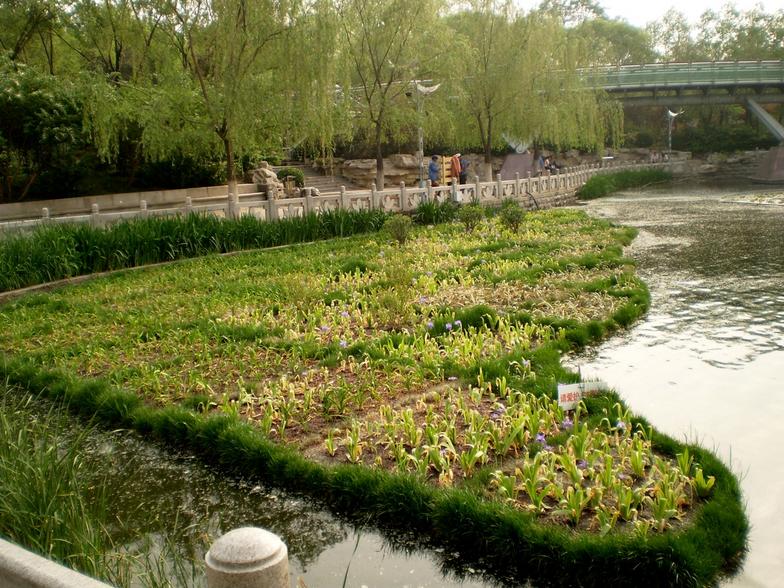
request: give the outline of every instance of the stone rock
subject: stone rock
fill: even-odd
[[[268,162],[262,161],[259,166],[252,173],[252,182],[256,184],[261,189],[266,191],[268,198],[275,199],[285,198],[285,185],[278,179],[277,175],[271,168]]]

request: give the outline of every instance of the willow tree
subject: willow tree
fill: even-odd
[[[446,49],[437,40],[438,32],[434,26],[439,10],[438,0],[337,0],[338,10],[347,65],[351,73],[343,87],[342,94],[351,100],[358,132],[371,136],[376,158],[376,185],[382,189],[384,184],[383,145],[388,138],[399,136],[401,129],[411,128],[415,115],[415,101],[406,98],[415,88],[415,80],[430,77],[437,65],[438,55]]]
[[[280,65],[282,40],[289,32],[296,6],[285,0],[167,0],[161,5],[165,18],[163,25],[172,42],[182,66],[181,72],[168,71],[156,76],[152,85],[143,90],[151,96],[146,100],[151,106],[144,115],[144,143],[153,156],[169,150],[212,150],[218,145],[226,158],[226,174],[230,194],[236,194],[236,163],[238,153],[244,153],[272,141],[280,142],[279,122],[288,97],[276,84],[274,70]]]
[[[459,105],[464,113],[461,131],[463,137],[479,135],[485,158],[485,175],[489,175],[492,149],[505,145],[505,137],[511,136],[540,145],[545,144],[561,147],[579,147],[595,149],[603,145],[609,130],[617,138],[622,113],[620,109],[593,92],[583,87],[577,69],[580,58],[580,46],[570,42],[562,22],[553,14],[535,11],[526,16],[516,13],[510,1],[472,0],[469,10],[453,16],[450,22],[457,36],[457,50],[462,53],[461,68],[456,68],[451,90],[459,97]]]

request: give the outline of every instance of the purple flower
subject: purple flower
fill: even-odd
[[[577,460],[576,465],[579,469],[586,469],[588,464],[587,463],[585,460],[581,459],[579,460]]]
[[[349,317],[349,312],[344,310],[340,313],[342,317],[347,318],[345,317]]]
[[[561,428],[565,430],[568,430],[572,428],[574,423],[573,422],[569,417],[570,416],[566,416],[563,420],[561,424]]]
[[[434,325],[433,321],[428,321],[426,324],[428,330],[432,329],[434,326]]]
[[[535,442],[542,444],[546,443],[546,438],[543,432],[538,432],[535,438]]]
[[[428,302],[428,298],[425,296],[421,296],[419,299],[419,303],[421,304],[425,304]]]
[[[445,325],[445,329],[446,331],[450,331],[454,328],[453,327],[452,323],[446,323]]]
[[[330,331],[330,327],[326,325],[322,325],[320,328],[320,329],[322,332],[326,332]]]
[[[505,414],[506,410],[504,405],[500,404],[490,413],[490,418],[495,420],[499,419]]]
[[[427,276],[432,276],[433,274],[433,272],[429,271],[427,272],[426,273]]]
[[[342,348],[346,348],[348,345],[346,341],[344,340],[340,340],[339,345]]]
[[[456,328],[460,328],[462,327],[462,323],[459,319],[455,321],[454,324]]]
[[[620,429],[618,430],[625,431],[626,429],[626,423],[620,420],[618,420],[615,425],[615,428]]]

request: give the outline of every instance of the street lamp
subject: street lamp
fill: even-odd
[[[682,110],[676,113],[675,113],[668,109],[667,111],[668,117],[668,160],[671,160],[672,142],[672,132],[674,120],[678,115],[683,114],[684,111]]]
[[[418,150],[417,154],[419,166],[419,188],[425,187],[424,160],[424,142],[422,122],[423,114],[423,101],[424,97],[433,93],[440,87],[440,83],[433,86],[424,86],[417,80],[413,80],[416,93],[416,103],[418,123]]]

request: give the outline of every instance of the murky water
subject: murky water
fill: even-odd
[[[595,201],[588,206],[588,213],[640,228],[639,236],[626,252],[638,261],[638,272],[651,288],[652,306],[647,316],[630,331],[569,361],[586,376],[598,376],[617,389],[635,413],[646,416],[657,428],[677,438],[695,439],[718,453],[742,478],[742,486],[752,526],[750,548],[743,571],[729,586],[781,586],[784,579],[784,460],[781,456],[784,435],[784,206],[745,202],[750,187],[744,190],[673,190],[666,193],[629,194]],[[764,201],[771,202],[781,198],[781,193]]]
[[[203,556],[211,541],[229,530],[243,526],[259,526],[278,534],[288,546],[291,585],[318,588],[340,587],[345,586],[398,587],[453,587],[476,588],[492,586],[468,569],[461,569],[457,555],[419,547],[408,537],[383,536],[372,529],[358,527],[333,515],[311,499],[299,497],[249,481],[228,478],[189,454],[178,454],[149,443],[128,431],[93,431],[87,439],[87,454],[98,463],[116,516],[123,523],[111,529],[115,544],[132,547],[146,541],[170,546],[162,559],[169,568],[173,567],[171,553],[179,553],[175,560],[185,560],[186,573],[175,574],[175,585],[204,587]],[[190,569],[191,560],[196,562],[194,571]]]

